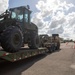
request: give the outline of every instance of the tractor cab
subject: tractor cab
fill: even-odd
[[[11,19],[14,19],[25,25],[31,24],[30,23],[30,16],[31,12],[28,7],[22,6],[20,7],[12,8],[10,9],[11,15]]]
[[[21,7],[12,8],[9,10],[11,13],[11,19],[14,19],[19,22],[21,26],[23,31],[26,32],[23,30],[27,29],[31,30],[29,29],[33,30],[36,30],[37,28],[37,27],[35,24],[31,23],[31,22],[30,18],[31,20],[30,14],[31,16],[31,9],[30,11],[29,6],[25,7],[26,6],[19,6]]]
[[[11,13],[11,18],[14,19],[19,20],[21,22],[30,23],[30,16],[31,12],[27,7],[23,6],[19,7],[13,8],[10,9]]]

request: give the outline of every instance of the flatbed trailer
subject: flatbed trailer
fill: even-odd
[[[24,59],[30,57],[41,54],[46,53],[49,51],[47,48],[43,48],[35,49],[23,48],[18,52],[14,53],[10,53],[3,51],[5,50],[0,50],[0,60],[1,58],[0,63],[2,59],[5,60],[12,62],[13,62]]]

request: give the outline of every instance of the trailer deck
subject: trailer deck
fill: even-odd
[[[17,61],[23,59],[34,56],[40,54],[42,54],[48,52],[48,49],[46,48],[33,49],[26,48],[22,48],[19,52],[14,53],[10,53],[3,51],[5,50],[0,50],[0,58],[11,62]]]

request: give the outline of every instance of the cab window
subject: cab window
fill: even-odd
[[[25,9],[25,14],[24,19],[27,24],[28,22],[28,16],[29,12],[26,10]]]
[[[11,18],[14,19],[16,19],[20,21],[21,22],[23,22],[23,11],[20,9],[13,9],[12,12]]]

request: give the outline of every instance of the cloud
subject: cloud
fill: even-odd
[[[65,20],[66,18],[67,24],[68,26],[70,23],[70,27],[71,26],[75,25],[75,12],[71,12],[73,13],[69,13],[66,17]]]
[[[9,5],[9,0],[0,0],[0,14],[4,12],[5,12]]]
[[[64,30],[62,26],[58,26],[57,28],[51,29],[46,33],[48,34],[50,33],[55,34],[62,34]]]
[[[37,25],[39,29],[39,33],[42,34],[46,33],[44,34],[48,33],[46,34],[58,33],[61,35],[59,36],[68,37],[72,37],[69,35],[74,33],[72,32],[75,32],[73,29],[72,31],[73,27],[74,25],[75,27],[75,12],[70,12],[68,11],[72,8],[75,8],[75,5],[72,3],[68,3],[65,1],[61,2],[61,0],[39,0],[37,4],[36,3],[36,7],[38,11],[38,12],[35,13],[32,19],[32,23],[33,22]],[[47,19],[48,18],[50,19]]]

